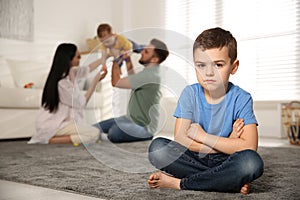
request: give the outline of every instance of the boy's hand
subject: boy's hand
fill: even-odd
[[[206,134],[202,127],[197,123],[193,123],[187,131],[187,136],[193,140],[194,140],[201,143],[205,140]]]
[[[232,131],[230,135],[230,138],[238,138],[242,135],[244,128],[243,130],[244,124],[244,120],[242,119],[237,119],[234,123],[232,129]]]

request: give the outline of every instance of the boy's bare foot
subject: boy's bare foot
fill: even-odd
[[[247,183],[241,188],[240,193],[244,194],[248,194],[250,189],[250,183]]]
[[[155,173],[154,173],[149,176],[148,183],[151,188],[167,188],[180,189],[180,179],[172,177],[163,173],[159,172]]]

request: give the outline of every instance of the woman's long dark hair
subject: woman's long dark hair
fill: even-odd
[[[42,105],[45,109],[50,111],[50,113],[55,112],[58,108],[59,103],[58,84],[59,81],[67,76],[68,76],[70,69],[71,62],[76,53],[77,49],[77,46],[73,44],[67,43],[62,43],[64,44],[60,44],[57,48],[54,56],[52,65],[44,87],[42,98]]]

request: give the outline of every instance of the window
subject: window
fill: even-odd
[[[250,92],[256,101],[274,100],[275,101],[300,99],[300,64],[299,50],[300,46],[299,35],[300,37],[299,29],[300,15],[296,15],[300,10],[300,2],[296,0],[246,0],[242,1],[238,0],[216,0],[212,1],[200,0],[167,0],[166,11],[166,29],[172,30],[188,36],[193,40],[197,37],[199,33],[206,29],[218,26],[230,31],[234,35],[238,42],[238,57],[240,61],[240,66],[237,74],[231,77],[231,81]],[[189,82],[195,82],[195,73],[190,66],[185,68],[181,67],[177,67]]]

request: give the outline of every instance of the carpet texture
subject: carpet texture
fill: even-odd
[[[191,191],[184,191],[168,189],[150,189],[147,184],[147,178],[153,170],[147,159],[147,150],[150,142],[141,142],[121,144],[116,145],[106,141],[99,144],[91,145],[86,147],[82,146],[75,147],[71,145],[29,145],[24,141],[0,141],[0,179],[24,183],[97,197],[105,199],[183,199],[249,199],[284,199],[295,200],[300,198],[300,148],[266,148],[260,147],[259,152],[263,159],[265,164],[265,170],[263,176],[256,180],[251,185],[250,195],[244,195],[237,193],[226,193]]]

